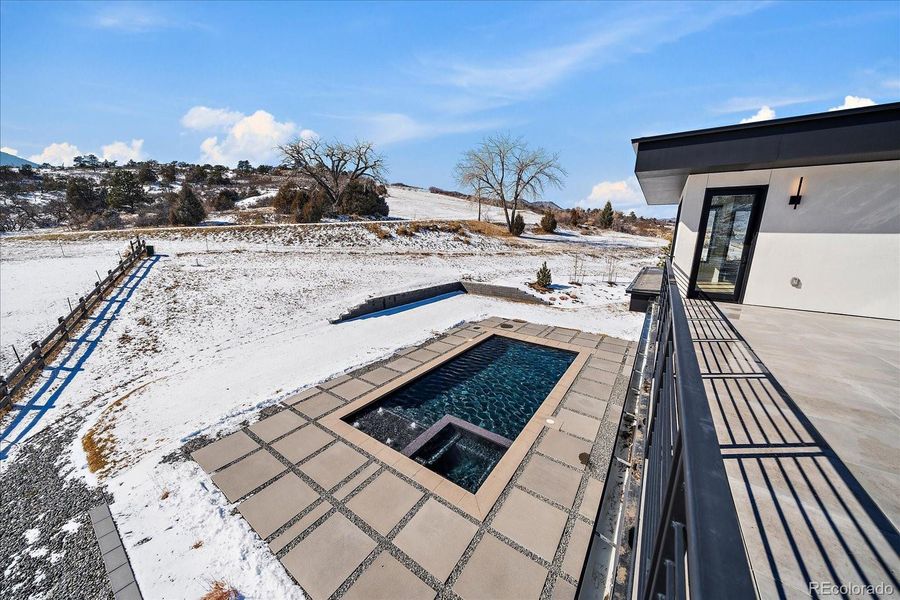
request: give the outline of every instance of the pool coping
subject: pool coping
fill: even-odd
[[[320,424],[335,434],[368,451],[383,463],[394,468],[463,511],[480,520],[484,519],[493,507],[535,441],[592,354],[593,349],[569,343],[508,331],[493,330],[470,338],[455,348],[362,395],[319,420]],[[570,351],[576,354],[575,358],[537,409],[475,494],[450,481],[342,420],[346,416],[378,400],[492,337],[501,336],[538,345]]]

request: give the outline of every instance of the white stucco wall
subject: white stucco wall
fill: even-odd
[[[749,304],[894,319],[900,319],[900,161],[693,175],[686,182],[674,256],[675,264],[688,276],[691,269],[704,196],[707,188],[759,185],[769,186],[743,302]],[[795,211],[788,203],[788,197],[794,194],[800,176],[804,178],[801,205]],[[791,277],[798,277],[802,283],[799,289],[791,286]]]

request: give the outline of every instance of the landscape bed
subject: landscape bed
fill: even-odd
[[[398,389],[394,390],[341,419],[474,494],[578,355],[573,352],[493,334],[456,357],[441,364]]]

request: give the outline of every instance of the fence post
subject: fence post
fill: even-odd
[[[39,342],[33,342],[31,346],[33,350],[38,350],[38,354],[37,361],[40,366],[43,367],[45,366],[43,351]]]

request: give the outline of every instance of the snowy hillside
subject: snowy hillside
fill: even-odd
[[[444,219],[473,220],[478,218],[478,204],[450,196],[432,193],[424,189],[413,189],[405,187],[389,186],[388,191],[388,197],[387,201],[390,208],[390,216],[394,218],[411,219]],[[501,208],[484,204],[482,208],[482,220],[493,222],[504,222],[504,216]],[[521,212],[526,224],[538,223],[541,218],[539,214],[526,210]]]

